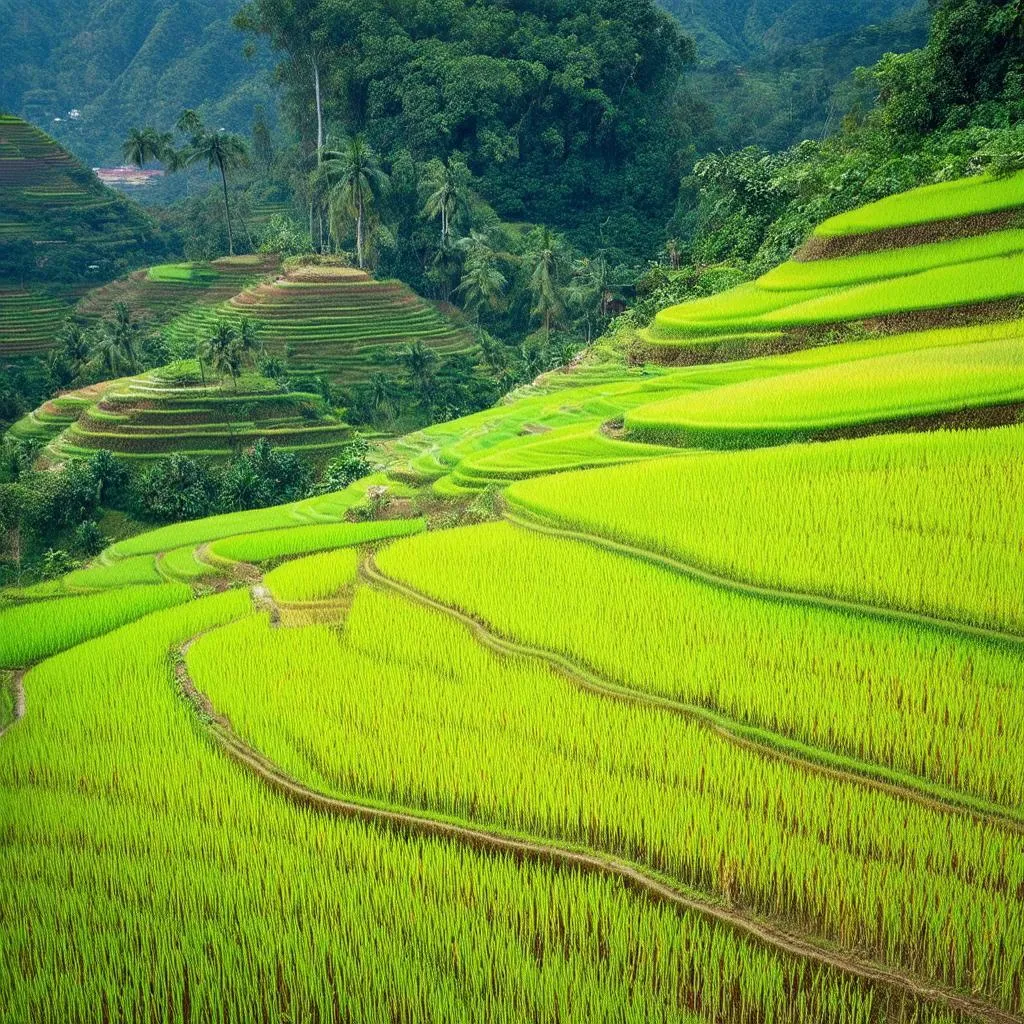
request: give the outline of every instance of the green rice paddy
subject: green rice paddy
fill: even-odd
[[[756,283],[666,312],[639,343],[671,365],[595,363],[545,375],[495,408],[388,443],[386,470],[338,492],[268,509],[176,524],[121,541],[64,579],[5,593],[1,609],[0,794],[0,903],[12,922],[0,966],[0,1021],[581,1021],[765,1024],[1003,1024],[1024,1015],[1024,597],[1024,332],[1019,319],[1018,230],[974,218],[985,230],[952,239],[882,234],[878,252],[793,261]],[[175,379],[137,379],[89,397],[89,407],[50,405],[22,430],[78,415],[68,434],[201,437],[232,418],[231,386],[217,393],[218,419]],[[849,235],[1013,208],[1018,181],[969,180],[867,209],[839,224]],[[296,297],[376,288],[350,275],[288,274],[243,293],[277,317],[275,344],[288,344]],[[344,347],[337,331],[354,309],[333,305],[301,344]],[[253,385],[247,423],[272,424],[283,397]],[[156,283],[185,286],[193,267],[156,268]]]

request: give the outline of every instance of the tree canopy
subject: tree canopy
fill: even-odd
[[[478,193],[505,219],[549,224],[574,234],[584,244],[609,244],[635,250],[649,231],[659,231],[672,204],[686,140],[677,107],[682,70],[694,58],[694,47],[673,19],[646,0],[516,0],[500,4],[460,0],[403,0],[399,3],[376,0],[253,0],[242,11],[238,23],[269,38],[285,57],[279,71],[287,90],[286,108],[312,151],[317,150],[318,89],[329,134],[362,133],[387,165],[407,151],[419,163],[437,158],[445,164],[457,153],[473,176]]]

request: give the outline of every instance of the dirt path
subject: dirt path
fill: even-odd
[[[882,766],[843,757],[756,726],[750,726],[707,708],[618,684],[554,652],[516,642],[492,631],[486,624],[458,609],[445,604],[382,574],[370,555],[360,565],[360,575],[371,585],[391,590],[408,599],[454,618],[471,630],[482,644],[502,655],[532,658],[546,663],[580,689],[606,698],[669,712],[698,723],[726,741],[760,755],[840,781],[870,788],[920,805],[939,813],[965,815],[994,827],[1024,834],[1024,819],[1014,817],[1012,811],[986,801],[934,784],[904,776]]]
[[[239,561],[221,560],[211,553],[212,542],[196,546],[194,554],[197,561],[216,570],[219,575],[240,580],[251,585],[261,583],[263,574],[257,565]]]
[[[266,585],[262,581],[254,584],[250,587],[250,593],[253,603],[257,610],[268,612],[271,628],[277,628],[281,623],[281,611]]]
[[[28,669],[16,669],[11,678],[9,685],[14,698],[13,711],[13,718],[0,728],[0,737],[4,736],[13,726],[25,716],[26,705],[23,681]]]
[[[772,601],[814,606],[825,609],[913,625],[1024,648],[1024,636],[994,628],[978,626],[938,616],[875,605],[853,600],[760,585],[715,573],[674,557],[584,531],[554,526],[524,511],[506,510],[504,518],[517,527],[548,535],[585,543],[616,553],[643,560],[712,586]]]
[[[781,930],[767,922],[697,895],[674,883],[644,871],[629,862],[583,849],[561,846],[460,824],[440,817],[335,798],[309,788],[288,775],[234,733],[229,719],[218,714],[190,677],[185,658],[195,638],[179,648],[176,669],[178,685],[223,751],[277,792],[298,805],[332,815],[382,825],[399,832],[431,836],[466,844],[479,850],[591,872],[615,878],[634,891],[724,925],[775,950],[929,1002],[935,1002],[994,1024],[1021,1024],[1022,1019],[984,1001],[881,964],[826,948],[804,937]]]

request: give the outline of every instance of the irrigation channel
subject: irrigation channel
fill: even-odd
[[[198,690],[187,669],[187,653],[202,633],[172,651],[178,686],[215,743],[229,756],[275,791],[300,806],[335,816],[381,825],[400,833],[425,835],[466,844],[478,850],[610,876],[642,895],[717,922],[784,954],[834,969],[860,980],[885,986],[995,1024],[1021,1024],[1022,1018],[969,995],[892,968],[818,945],[809,938],[783,931],[767,922],[712,901],[630,862],[583,848],[557,845],[500,831],[469,826],[441,816],[329,796],[306,786],[290,776],[237,735],[228,719],[218,714],[209,699]]]

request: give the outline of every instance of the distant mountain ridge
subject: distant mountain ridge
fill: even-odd
[[[259,106],[272,120],[276,103],[271,77],[275,58],[263,50],[250,60],[243,52],[247,41],[231,21],[242,0],[86,0],[73,6],[56,0],[0,0],[0,106],[38,123],[91,165],[118,163],[120,142],[130,126],[143,122],[169,127],[183,107],[197,107],[209,123],[238,131],[248,130]],[[824,43],[826,51],[869,25],[883,25],[921,5],[921,0],[657,0],[695,38],[701,65],[786,59],[789,65],[830,68],[829,54],[806,52],[801,48]],[[786,144],[786,126],[770,140]],[[846,75],[850,67],[832,68],[835,78]]]
[[[249,128],[257,105],[273,108],[269,55],[260,52],[253,60],[242,54],[246,40],[231,23],[240,0],[88,0],[75,6],[55,0],[0,0],[0,106],[39,123],[91,165],[119,162],[119,143],[129,127],[142,121],[169,127],[184,107],[199,107],[208,121],[237,131]],[[72,109],[79,111],[77,119],[67,116]]]
[[[744,61],[811,43],[852,34],[865,26],[883,23],[921,5],[919,0],[658,0],[660,6],[676,17],[697,42],[698,58],[701,63],[711,63],[721,60]]]

